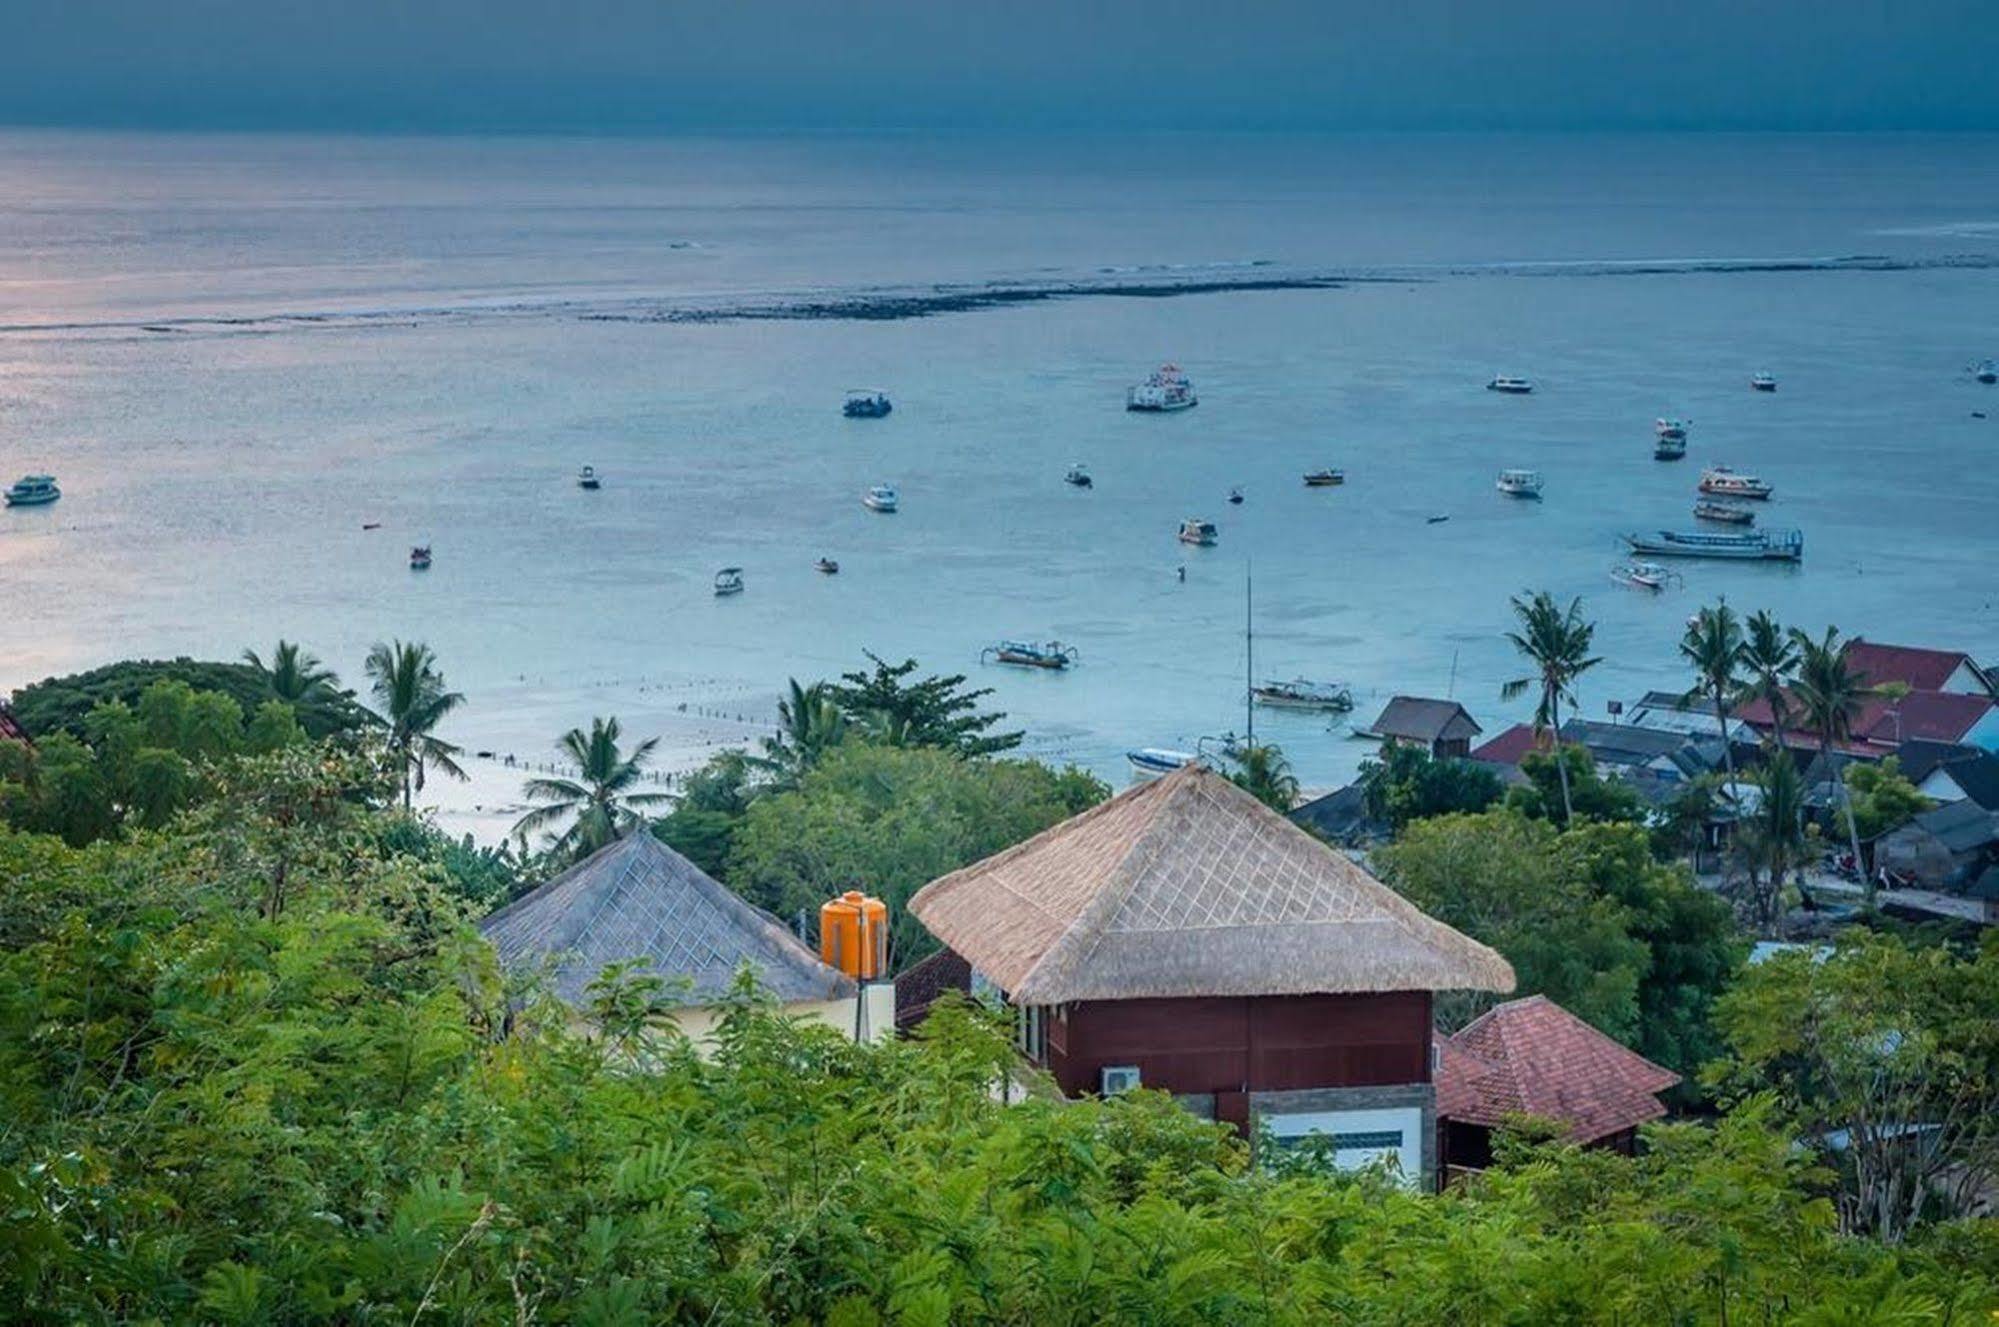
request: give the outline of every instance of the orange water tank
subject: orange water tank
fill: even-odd
[[[885,977],[887,969],[888,921],[886,905],[880,900],[856,891],[850,891],[822,905],[820,923],[820,948],[823,961],[856,980],[873,980]]]

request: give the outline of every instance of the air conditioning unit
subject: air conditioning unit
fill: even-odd
[[[1100,1095],[1106,1098],[1136,1089],[1142,1085],[1138,1066],[1108,1066],[1100,1070]]]

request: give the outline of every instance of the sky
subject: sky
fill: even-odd
[[[0,0],[0,124],[382,131],[612,131],[1015,128],[1407,130],[1999,130],[1999,10],[1984,0],[1028,0]]]

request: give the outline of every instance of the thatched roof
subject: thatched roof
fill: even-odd
[[[1512,990],[1513,971],[1498,954],[1424,914],[1345,858],[1203,765],[1194,765],[1126,792],[1007,851],[928,884],[910,903],[911,911],[940,939],[1021,1003],[1212,995],[1241,996],[1449,989]]]
[[[691,978],[693,1003],[711,1002],[726,991],[745,961],[781,1003],[831,1000],[855,994],[851,979],[825,964],[773,918],[742,900],[651,834],[643,831],[625,836],[478,923],[508,968],[538,966],[553,955],[557,960],[555,992],[570,1003],[581,1002],[590,983],[607,964],[644,959],[643,973],[668,979]]]

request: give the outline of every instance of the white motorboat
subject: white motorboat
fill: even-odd
[[[1717,496],[1768,500],[1772,495],[1772,487],[1756,475],[1736,472],[1726,466],[1714,465],[1704,472],[1698,485],[1699,492]]]
[[[1775,392],[1777,388],[1777,380],[1774,375],[1766,371],[1755,373],[1751,378],[1750,383],[1753,390],[1764,392]]]
[[[1180,542],[1203,547],[1214,546],[1218,541],[1218,529],[1212,521],[1196,518],[1188,518],[1181,523],[1177,537]]]
[[[1655,437],[1664,440],[1685,440],[1688,433],[1688,421],[1662,417],[1655,420]]]
[[[1612,579],[1622,584],[1655,592],[1663,590],[1672,582],[1679,579],[1678,573],[1656,562],[1634,560],[1619,564],[1611,570]]]
[[[4,495],[5,505],[10,507],[47,505],[59,499],[61,494],[53,476],[41,474],[24,476],[6,490]]]
[[[411,570],[427,570],[431,567],[433,558],[431,547],[427,544],[413,546],[409,555],[409,565]]]
[[[1988,359],[1975,366],[1973,371],[1975,379],[1979,382],[1988,385],[1999,383],[1999,360]]]
[[[1350,688],[1342,683],[1324,683],[1299,678],[1289,681],[1267,681],[1251,687],[1252,698],[1258,703],[1274,707],[1346,712],[1353,708],[1354,702]]]
[[[874,511],[885,514],[894,513],[898,510],[899,500],[896,490],[890,485],[877,485],[868,489],[862,499],[863,505]]]
[[[1497,375],[1487,385],[1487,390],[1507,394],[1530,394],[1534,389],[1534,383],[1528,378],[1510,375]]]
[[[713,583],[713,594],[718,597],[730,596],[743,592],[744,584],[742,569],[738,567],[726,567],[716,572]]]
[[[595,491],[601,488],[601,479],[592,465],[584,465],[579,472],[577,483],[580,489]]]
[[[1200,758],[1194,753],[1158,748],[1142,748],[1128,751],[1125,756],[1139,782],[1157,778],[1196,762]]]
[[[1148,377],[1146,381],[1129,389],[1127,395],[1127,410],[1141,412],[1171,412],[1193,407],[1198,401],[1187,375],[1175,364],[1167,363]]]
[[[1495,482],[1497,490],[1509,496],[1521,498],[1540,498],[1544,481],[1538,471],[1527,469],[1508,469],[1500,472]]]

